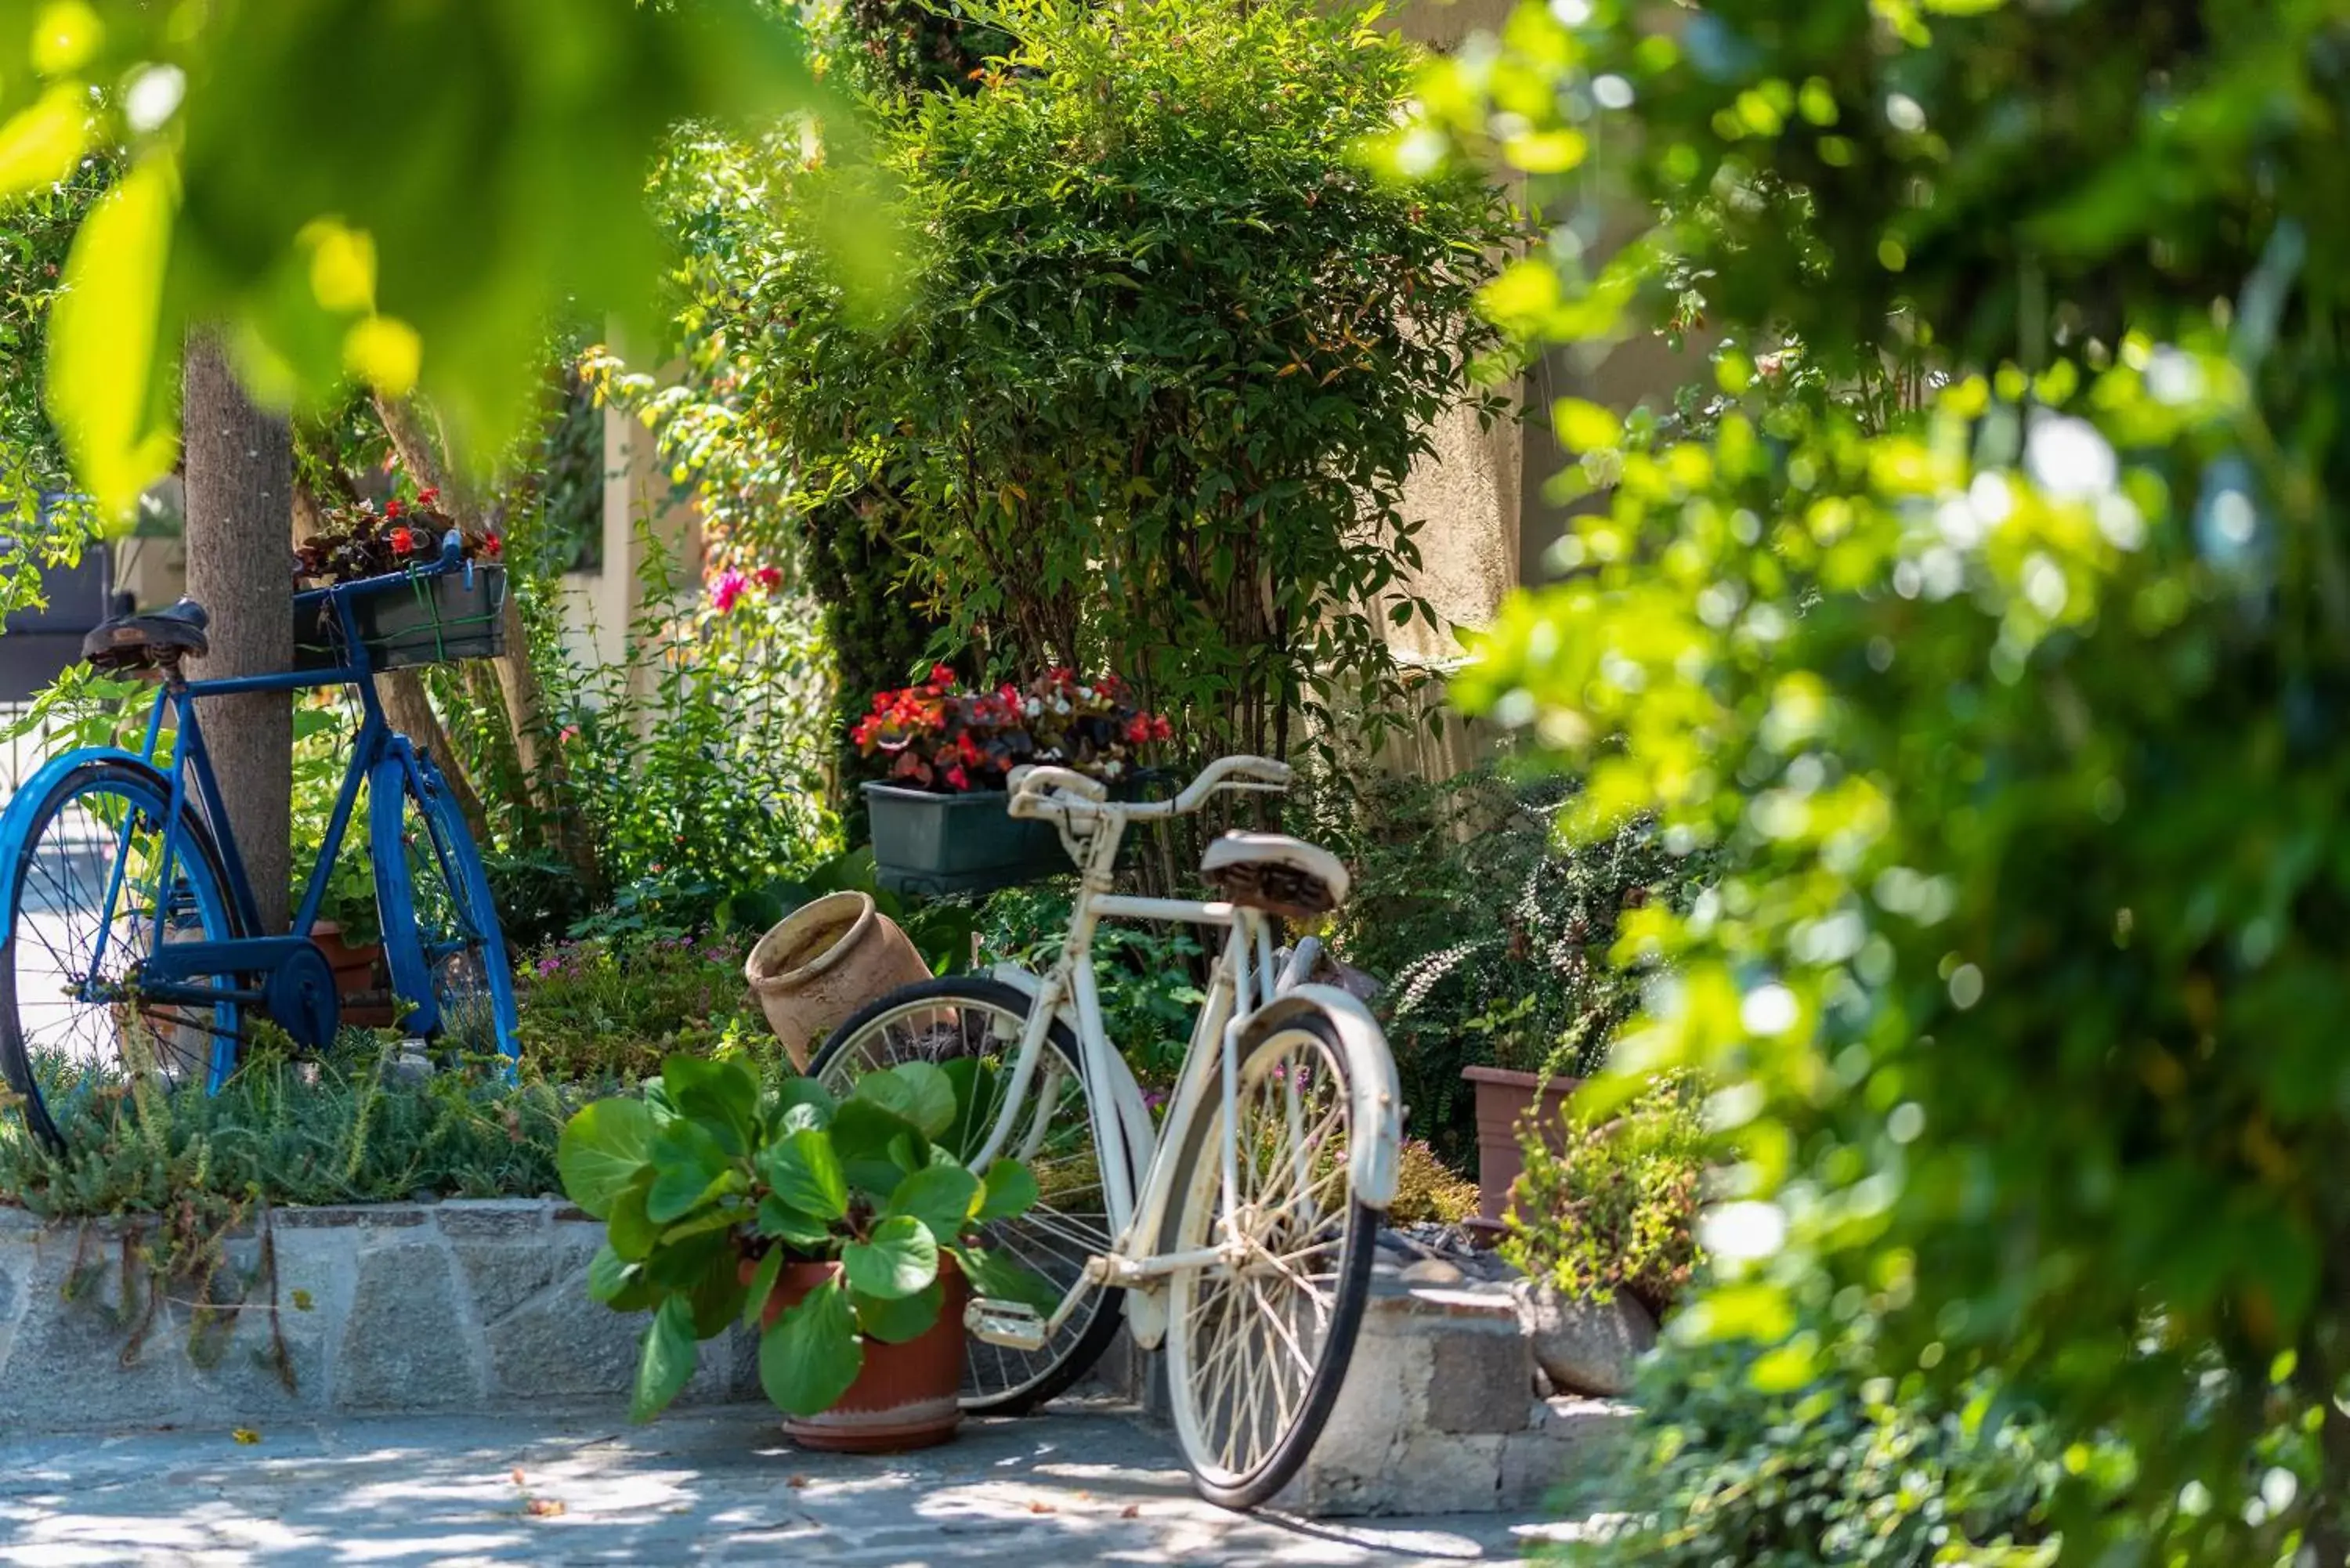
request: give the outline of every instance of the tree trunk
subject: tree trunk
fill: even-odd
[[[236,381],[216,338],[198,333],[187,343],[183,379],[184,470],[188,593],[208,609],[210,653],[192,671],[211,678],[286,670],[292,666],[292,445],[286,422],[255,407]],[[285,931],[289,917],[292,693],[269,692],[203,699],[200,717],[234,839],[252,884],[264,934]]]
[[[476,844],[487,842],[487,820],[467,770],[456,754],[419,675],[411,669],[379,673],[373,680],[377,694],[391,729],[405,735],[435,760]],[[293,493],[293,517],[296,540],[316,534],[324,523],[323,510],[305,484],[296,482]]]
[[[529,805],[560,857],[594,889],[600,880],[592,844],[574,811],[559,747],[553,742],[541,691],[530,663],[528,639],[515,596],[509,591],[503,610],[507,653],[493,661]],[[489,532],[483,502],[443,459],[442,446],[426,412],[413,402],[379,397],[374,400],[378,414],[404,467],[420,485],[439,490],[442,507],[469,536],[482,536]]]

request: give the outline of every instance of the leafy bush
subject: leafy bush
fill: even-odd
[[[1641,1414],[1622,1463],[1578,1487],[1581,1501],[1602,1511],[1590,1536],[1560,1555],[1584,1568],[1926,1568],[1961,1563],[1985,1568],[2042,1568],[2054,1561],[2045,1508],[2062,1468],[2061,1448],[2043,1425],[1978,1386],[1944,1404],[1915,1376],[1902,1383],[1869,1376],[1848,1356],[1791,1386],[1756,1386],[1758,1346],[1734,1341],[1697,1345],[1669,1335],[1658,1353],[1644,1359],[1635,1396]]]
[[[1492,771],[1475,771],[1439,784],[1381,776],[1351,790],[1326,785],[1305,797],[1306,835],[1339,853],[1354,871],[1354,890],[1327,929],[1335,952],[1385,981],[1378,1002],[1415,1128],[1448,1158],[1465,1162],[1473,1151],[1472,1106],[1460,1070],[1473,1064],[1582,1076],[1598,1067],[1613,1031],[1638,1005],[1643,975],[1611,957],[1624,911],[1659,898],[1685,900],[1703,867],[1668,853],[1656,835],[1634,826],[1591,845],[1570,846],[1557,836],[1555,817],[1574,792],[1556,780],[1521,783]]]
[[[1207,953],[1193,928],[1179,925],[1150,927],[1106,921],[1096,929],[1093,950],[1105,1031],[1149,1088],[1170,1086],[1190,1042],[1191,1025],[1206,995],[1200,983],[1205,973]],[[1057,881],[1004,888],[990,896],[980,909],[976,930],[979,970],[999,962],[1018,962],[1040,973],[1057,961],[1074,905],[1068,883]]]
[[[1453,176],[1406,192],[1364,170],[1356,145],[1391,125],[1418,57],[1363,7],[1185,0],[1149,5],[1022,0],[990,15],[1018,44],[982,90],[877,105],[869,137],[884,174],[901,190],[908,266],[892,296],[819,265],[819,241],[869,207],[869,175],[845,158],[807,159],[795,138],[743,149],[702,138],[673,160],[660,198],[689,253],[683,268],[695,398],[660,404],[671,452],[700,471],[732,475],[731,451],[704,462],[694,437],[712,428],[754,430],[789,455],[768,516],[737,518],[737,538],[854,524],[877,528],[900,561],[854,587],[876,601],[905,599],[941,618],[946,640],[992,674],[1065,666],[1120,670],[1146,706],[1181,716],[1185,749],[1284,753],[1341,677],[1375,723],[1404,723],[1383,618],[1435,615],[1399,582],[1419,557],[1399,491],[1436,416],[1464,402],[1495,414],[1499,400],[1470,386],[1471,363],[1494,342],[1472,302],[1515,225],[1503,197],[1479,179]]]
[[[979,1173],[959,1159],[984,1096],[979,1062],[910,1063],[864,1075],[841,1101],[814,1079],[792,1076],[770,1093],[742,1064],[677,1054],[641,1096],[602,1099],[581,1109],[563,1129],[559,1157],[567,1193],[587,1212],[607,1221],[607,1239],[588,1268],[589,1294],[622,1313],[651,1312],[631,1402],[632,1419],[648,1420],[673,1400],[694,1373],[698,1342],[719,1335],[738,1318],[758,1326],[761,1386],[787,1415],[812,1416],[835,1406],[858,1377],[869,1342],[894,1345],[916,1339],[938,1323],[945,1297],[941,1270],[958,1266],[976,1295],[1024,1300],[1043,1312],[1057,1305],[1056,1293],[1039,1277],[981,1244],[986,1225],[1020,1216],[1038,1199],[1036,1179],[1018,1159],[999,1159]],[[838,1264],[792,1305],[775,1303],[785,1263]]]
[[[675,1052],[745,1054],[765,1063],[781,1054],[743,974],[743,944],[723,934],[691,940],[676,937],[593,940],[555,943],[525,956],[516,979],[518,1029],[525,1065],[532,1074],[554,1081],[639,1080],[659,1075],[662,1060]]]
[[[1388,1211],[1388,1221],[1398,1224],[1427,1224],[1459,1225],[1477,1211],[1480,1194],[1477,1182],[1461,1175],[1443,1162],[1428,1143],[1419,1138],[1405,1138],[1399,1149],[1397,1194]]]
[[[1586,834],[1644,813],[1728,860],[1716,898],[1641,921],[1677,974],[1647,1011],[1636,1054],[1731,1078],[1765,1158],[1741,1172],[1752,1248],[1726,1285],[1749,1315],[1816,1298],[1877,1316],[1883,1370],[1988,1368],[2039,1397],[2071,1437],[2118,1433],[2134,1465],[2111,1496],[2085,1478],[2062,1503],[2068,1548],[2084,1561],[2222,1565],[2350,1555],[2350,1188],[2337,1174],[2350,1130],[2350,858],[2338,852],[2350,765],[2350,442],[2342,440],[2346,225],[2338,109],[2350,78],[2338,12],[2273,4],[1712,4],[1668,33],[1645,5],[1521,5],[1500,55],[1466,49],[1430,88],[1430,107],[1468,142],[1573,164],[1577,192],[1659,198],[1657,224],[1595,272],[1575,221],[1492,296],[1511,319],[1565,340],[1666,327],[1673,272],[1705,271],[1711,322],[1752,346],[1693,371],[1740,400],[1703,438],[1636,451],[1608,410],[1565,405],[1561,433],[1614,482],[1560,550],[1566,579],[1507,606],[1463,699],[1530,728],[1588,780]],[[1830,371],[1924,358],[1917,395],[1879,408],[1744,406],[1781,330]],[[2281,1429],[2295,1439],[2259,1471],[2245,1458]]]
[[[542,1081],[507,1087],[494,1074],[440,1073],[413,1083],[387,1074],[393,1044],[389,1037],[346,1031],[337,1049],[320,1060],[300,1064],[259,1042],[216,1096],[196,1086],[170,1091],[43,1061],[44,1096],[68,1143],[60,1155],[26,1133],[14,1110],[0,1106],[0,1192],[45,1218],[63,1220],[191,1209],[228,1222],[260,1199],[274,1205],[407,1201],[422,1193],[453,1197],[535,1196],[556,1190],[555,1147],[567,1107],[558,1091]]]
[[[1555,1151],[1547,1130],[1531,1124],[1519,1129],[1525,1168],[1513,1190],[1502,1255],[1528,1276],[1546,1280],[1569,1299],[1607,1303],[1621,1289],[1659,1315],[1684,1293],[1704,1256],[1694,1237],[1710,1137],[1702,1115],[1697,1079],[1685,1074],[1665,1076],[1630,1103],[1596,1114],[1572,1096],[1561,1114],[1564,1126]]]

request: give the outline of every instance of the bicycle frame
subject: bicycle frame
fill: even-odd
[[[331,667],[188,681],[173,665],[163,673],[137,758],[170,780],[157,888],[170,888],[174,867],[186,852],[182,825],[192,805],[213,833],[221,857],[226,892],[241,929],[253,934],[261,929],[258,906],[205,743],[195,703],[201,698],[338,686],[356,688],[361,707],[360,722],[324,839],[287,934],[255,935],[227,942],[169,943],[164,940],[169,901],[159,898],[152,919],[142,992],[157,1000],[201,1005],[222,1002],[265,1003],[267,992],[189,984],[196,975],[265,974],[290,952],[307,948],[348,829],[362,780],[373,779],[380,789],[422,788],[432,765],[388,722],[373,686],[374,671],[355,616],[351,590],[371,587],[373,580],[322,590],[339,621],[345,661]],[[132,825],[122,826],[93,952],[92,971],[99,970],[123,882]],[[234,1068],[235,1042],[214,1039],[209,1077],[215,1091]],[[157,764],[166,713],[172,715],[174,737],[168,770]],[[426,576],[457,568],[446,559]]]
[[[1059,958],[1042,978],[1010,965],[995,972],[1033,997],[1003,1107],[973,1165],[980,1168],[1012,1147],[1051,1024],[1066,1005],[1072,1015],[1087,1081],[1096,1088],[1087,1099],[1113,1241],[1107,1254],[1092,1262],[1049,1319],[1047,1332],[1057,1331],[1090,1291],[1106,1284],[1148,1292],[1155,1282],[1179,1270],[1232,1261],[1225,1245],[1181,1254],[1156,1251],[1173,1194],[1174,1161],[1161,1158],[1164,1149],[1180,1147],[1194,1119],[1215,1098],[1223,1112],[1222,1148],[1224,1230],[1229,1233],[1238,1155],[1234,1127],[1240,1033],[1256,1011],[1276,998],[1271,924],[1263,912],[1228,903],[1121,896],[1110,891],[1118,846],[1132,818],[1126,808],[1106,803],[1094,808],[1093,830],[1080,838],[1063,825],[1063,837],[1081,862],[1081,882]],[[1155,1129],[1133,1074],[1106,1033],[1090,952],[1095,931],[1104,919],[1169,921],[1222,928],[1226,934],[1185,1054],[1162,1132]],[[1054,1087],[1047,1082],[1029,1139],[1042,1137]]]

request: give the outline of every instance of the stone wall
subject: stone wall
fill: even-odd
[[[125,1317],[125,1228],[116,1224],[46,1228],[19,1210],[0,1207],[0,1430],[21,1432],[263,1424],[332,1413],[468,1412],[595,1405],[619,1410],[634,1380],[642,1316],[617,1314],[588,1298],[584,1276],[603,1229],[573,1208],[552,1200],[497,1200],[275,1211],[266,1240],[249,1231],[230,1242],[227,1282],[253,1282],[241,1306],[197,1333],[186,1301],[160,1303],[132,1354],[133,1324],[148,1312],[146,1270],[134,1262],[128,1321]],[[735,1331],[702,1347],[702,1364],[682,1400],[705,1403],[758,1397],[753,1340]],[[271,1333],[268,1282],[258,1269],[265,1243],[274,1250],[276,1336]]]

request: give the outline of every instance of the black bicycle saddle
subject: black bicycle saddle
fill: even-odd
[[[201,657],[208,651],[208,613],[199,602],[183,597],[166,610],[110,618],[91,629],[83,640],[83,658],[94,667],[109,671],[151,668],[190,656]]]

